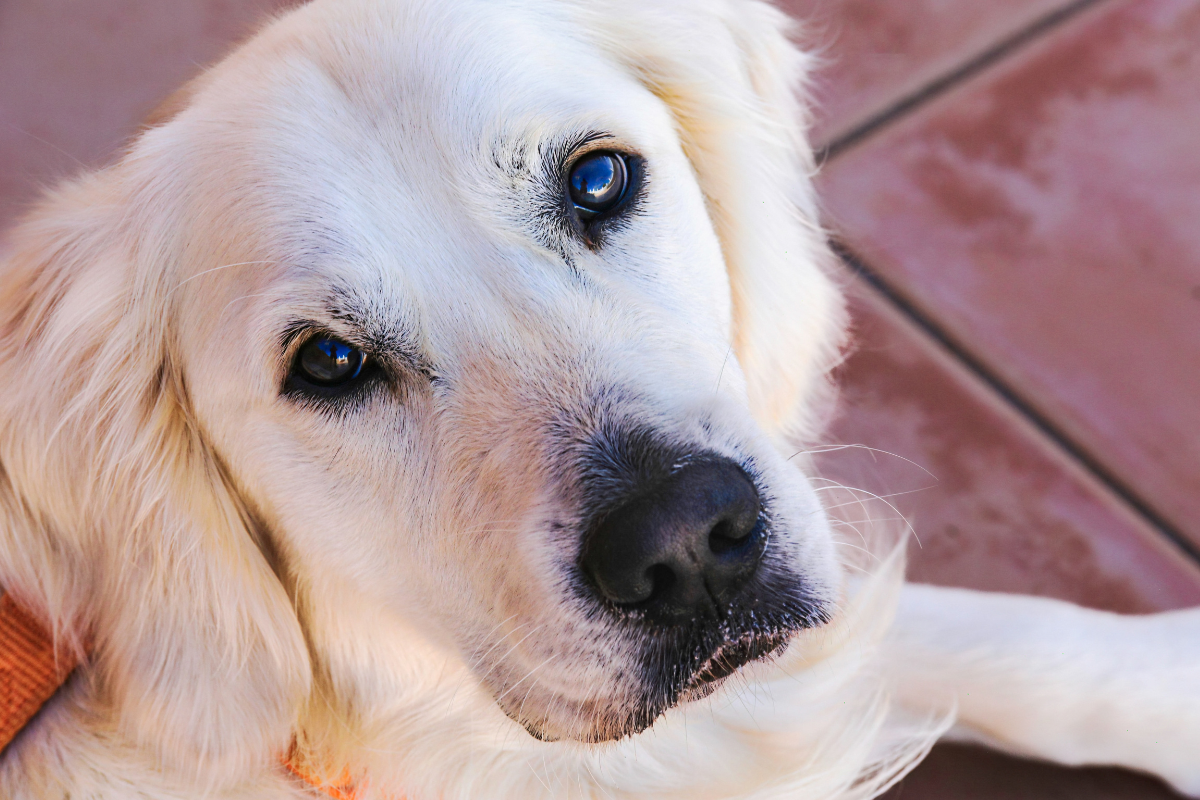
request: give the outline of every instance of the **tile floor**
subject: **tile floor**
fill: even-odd
[[[289,3],[285,0],[0,0],[0,228],[5,227],[39,188],[81,168],[105,163],[158,103],[200,69],[226,51],[232,42],[249,33],[266,14]]]
[[[1046,594],[1112,610],[1133,611],[1195,604],[1199,588],[1197,508],[1200,500],[1200,284],[1200,149],[1191,145],[1200,120],[1200,4],[1186,0],[1100,0],[1054,3],[915,0],[791,0],[789,8],[840,34],[827,46],[828,76],[816,84],[826,110],[817,125],[818,140],[832,146],[820,183],[829,223],[850,257],[860,348],[843,369],[844,411],[831,433],[834,441],[865,446],[829,453],[825,471],[849,484],[885,494],[915,525],[921,544],[911,549],[913,577],[938,583]],[[1172,797],[1160,784],[1122,771],[1061,769],[966,748],[942,747],[893,794],[923,800],[1077,797]]]
[[[888,497],[915,524],[921,544],[912,548],[913,577],[931,582],[1050,595],[1130,613],[1200,603],[1200,327],[1200,149],[1192,145],[1200,118],[1200,2],[1187,0],[780,0],[827,62],[812,89],[820,104],[814,139],[829,151],[821,185],[830,224],[846,250],[859,345],[843,369],[844,405],[829,442],[856,445],[821,456],[829,477]],[[0,227],[43,185],[108,158],[161,98],[265,15],[295,0],[0,0]],[[964,747],[942,746],[891,795],[906,800],[1002,800],[1171,798],[1158,782],[1118,770],[1067,770]]]
[[[1158,522],[1200,546],[1200,330],[1200,154],[1195,134],[1200,124],[1200,6],[1192,0],[1137,0],[1101,3],[1005,60],[830,161],[821,186],[831,219],[851,249],[897,293],[1020,397],[1150,511]]]
[[[813,93],[821,111],[813,135],[818,145],[833,142],[900,100],[912,96],[1002,42],[1074,5],[1066,0],[808,0],[779,0],[779,5],[801,22],[801,40],[821,56],[826,66],[813,79]]]

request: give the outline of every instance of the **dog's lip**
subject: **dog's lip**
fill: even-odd
[[[792,634],[787,632],[750,634],[725,642],[698,668],[684,688],[680,699],[685,702],[700,699],[711,694],[730,676],[746,665],[754,661],[769,660],[781,654],[791,640]]]
[[[671,702],[657,708],[653,712],[637,715],[638,722],[632,722],[604,732],[595,731],[578,734],[556,730],[540,717],[526,717],[500,703],[501,709],[537,740],[548,742],[570,739],[592,743],[611,741],[635,735],[652,726],[655,720],[673,706],[702,699],[714,693],[729,677],[751,662],[768,660],[783,654],[796,631],[775,631],[766,633],[756,632],[725,640],[697,669]],[[600,717],[593,700],[579,709],[583,717]]]

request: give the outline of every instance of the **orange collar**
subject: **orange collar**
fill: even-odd
[[[315,790],[335,800],[358,800],[359,793],[348,770],[343,772],[341,776],[331,783],[323,780],[317,775],[306,768],[298,758],[297,746],[294,740],[287,754],[279,759],[284,767],[294,776]]]
[[[39,622],[16,604],[9,595],[4,594],[0,601],[0,753],[23,730],[36,713],[67,679],[76,666],[74,656],[60,652],[56,654],[52,639]]]
[[[25,728],[39,710],[65,682],[78,664],[72,655],[55,651],[52,638],[37,620],[17,605],[7,593],[0,597],[0,754],[15,737]],[[296,751],[294,745],[280,761],[290,773],[315,790],[334,800],[358,800],[358,791],[346,773],[335,785],[324,782],[296,761]]]

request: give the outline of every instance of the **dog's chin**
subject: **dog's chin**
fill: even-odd
[[[559,707],[574,707],[575,727],[563,729],[544,718],[538,719],[526,716],[521,708],[509,708],[501,701],[502,710],[536,739],[547,742],[570,740],[586,743],[599,743],[615,741],[641,733],[649,728],[672,707],[706,698],[718,691],[728,678],[750,663],[774,659],[786,650],[793,632],[748,635],[722,644],[680,685],[648,692],[636,702],[605,707],[598,701],[587,703],[570,703],[560,699],[551,703]]]

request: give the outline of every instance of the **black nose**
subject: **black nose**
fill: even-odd
[[[756,572],[765,542],[758,523],[762,505],[753,483],[738,465],[729,459],[713,458],[684,466],[608,514],[588,535],[580,564],[603,598],[619,606],[640,609],[653,622],[676,624],[715,614],[732,600]]]

